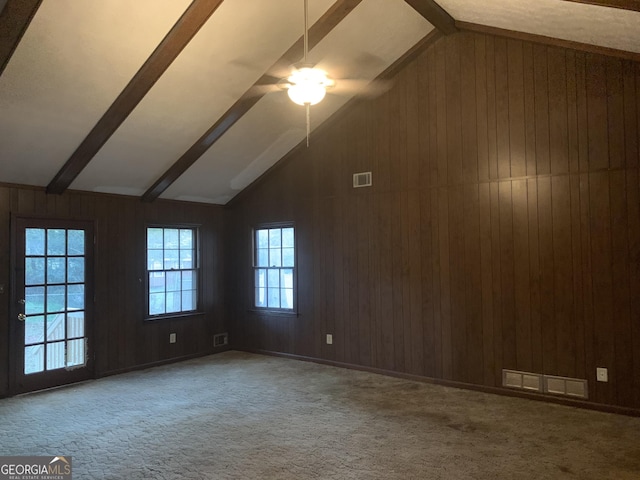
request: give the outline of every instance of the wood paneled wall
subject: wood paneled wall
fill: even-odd
[[[590,401],[640,409],[640,180],[639,175],[640,65],[630,61],[467,32],[441,38],[398,74],[393,90],[375,100],[361,103],[324,132],[312,138],[310,148],[278,167],[231,205],[229,230],[234,268],[229,273],[233,338],[237,346],[306,356],[486,386],[500,386],[502,368],[589,379]],[[259,222],[295,220],[298,251],[299,317],[267,316],[249,312],[251,285],[250,228]],[[352,173],[373,171],[373,188],[352,189]],[[595,382],[596,366],[609,368],[609,383]],[[325,345],[325,333],[333,333],[333,345]]]
[[[10,215],[40,215],[53,218],[90,220],[94,222],[96,235],[95,258],[95,331],[96,375],[100,376],[149,364],[213,351],[213,334],[225,332],[224,297],[224,212],[221,207],[166,201],[144,203],[132,198],[98,194],[66,193],[62,195],[48,195],[41,189],[0,187],[0,284],[10,285]],[[146,227],[147,223],[172,224],[191,223],[200,225],[201,251],[203,315],[150,322],[143,321],[145,310]],[[6,291],[0,297],[0,380],[0,396],[7,394],[9,352],[8,345],[10,292]],[[174,331],[177,335],[177,342],[169,345],[169,335]]]

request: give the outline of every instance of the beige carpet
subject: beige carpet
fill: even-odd
[[[75,479],[501,479],[640,479],[640,419],[443,387],[297,361],[229,351],[219,355],[107,378],[57,390],[0,400],[0,455],[72,455]]]

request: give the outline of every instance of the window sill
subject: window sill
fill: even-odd
[[[248,309],[248,312],[255,315],[270,316],[296,317],[300,317],[300,313],[297,311],[272,310],[266,309]]]
[[[143,318],[145,323],[153,323],[158,321],[167,320],[172,320],[189,318],[203,316],[206,314],[202,311],[192,311],[190,312],[183,312],[179,313],[162,315],[147,317]]]

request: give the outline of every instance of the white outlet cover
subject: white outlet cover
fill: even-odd
[[[332,334],[327,334],[326,337],[326,342],[327,344],[331,344],[333,343]]]
[[[172,343],[176,343],[176,335],[175,333],[171,333],[170,336],[169,342]]]
[[[602,382],[608,382],[608,372],[607,368],[599,367],[597,367],[596,371],[596,375],[597,381]]]

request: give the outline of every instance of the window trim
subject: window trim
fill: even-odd
[[[250,243],[250,252],[251,278],[249,284],[250,289],[249,298],[250,299],[248,311],[252,313],[263,315],[284,316],[299,316],[298,303],[298,237],[296,224],[292,221],[284,221],[280,222],[258,223],[250,229],[251,242]],[[257,246],[256,243],[256,230],[274,229],[275,228],[294,228],[294,256],[293,275],[293,305],[292,309],[284,308],[262,307],[256,306],[255,297],[255,291],[256,287],[255,274],[257,268],[256,261]]]
[[[200,232],[202,224],[176,223],[147,223],[144,228],[144,287],[144,306],[145,310],[143,316],[144,322],[153,322],[168,319],[175,319],[198,316],[204,314],[202,307],[202,284],[203,286],[201,263],[201,236]],[[150,289],[149,280],[148,259],[148,231],[150,228],[173,229],[191,229],[194,233],[194,240],[195,264],[194,268],[189,270],[195,270],[196,274],[196,307],[192,310],[166,313],[155,315],[150,315],[149,310],[150,306],[149,301]]]

